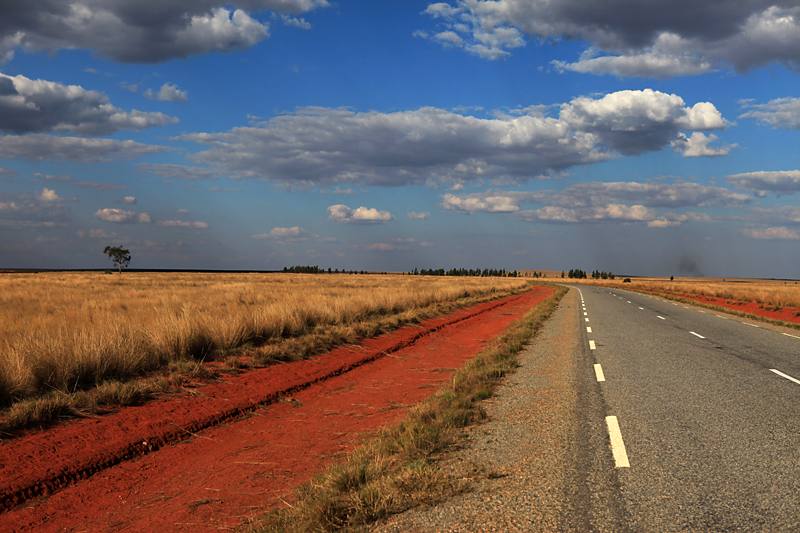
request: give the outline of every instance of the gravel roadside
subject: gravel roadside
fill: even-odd
[[[544,532],[627,531],[627,522],[604,426],[605,407],[593,374],[592,359],[584,345],[582,323],[579,319],[580,297],[577,290],[570,290],[534,341],[520,356],[521,365],[485,404],[489,421],[467,430],[463,447],[443,460],[442,469],[456,477],[478,479],[472,491],[433,507],[408,511],[372,528],[375,533],[442,532],[539,531]]]

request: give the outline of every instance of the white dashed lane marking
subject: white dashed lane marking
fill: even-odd
[[[691,331],[690,332],[691,334],[701,339],[705,339],[705,337],[695,332]]]
[[[788,380],[800,385],[800,380],[799,380],[781,372],[776,369],[770,369],[772,372]]]
[[[587,329],[587,333],[592,333],[592,328],[590,327],[585,328]]]
[[[657,314],[657,318],[664,320],[666,320],[665,317],[659,316]]]
[[[630,466],[624,443],[622,437],[618,421],[616,416],[607,416],[606,420],[610,438],[612,452],[615,462],[617,468],[626,467]]]
[[[596,348],[595,342],[592,339],[591,341],[590,339],[589,344],[591,350],[595,350]]]
[[[594,368],[596,374],[596,378],[598,382],[604,382],[605,380],[604,374],[602,368],[600,364],[596,364],[595,363]]]

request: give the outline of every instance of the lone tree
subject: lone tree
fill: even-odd
[[[119,268],[120,275],[122,268],[127,268],[131,260],[130,252],[126,249],[124,249],[120,246],[115,247],[105,246],[104,252],[111,260],[113,264]]]

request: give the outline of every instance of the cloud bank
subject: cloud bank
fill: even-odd
[[[190,159],[223,175],[242,179],[253,178],[305,186],[327,186],[341,183],[392,186],[415,184],[462,183],[480,179],[501,179],[522,181],[555,174],[573,166],[594,164],[615,158],[657,151],[683,139],[685,146],[675,145],[678,152],[697,148],[697,142],[688,142],[682,131],[705,131],[725,129],[729,124],[711,102],[700,102],[688,107],[680,96],[647,89],[640,91],[620,91],[597,98],[581,97],[561,105],[556,116],[547,116],[535,107],[521,111],[521,115],[484,119],[431,107],[396,113],[356,112],[348,109],[300,108],[294,113],[221,133],[198,133],[181,135],[180,139],[207,145],[210,149],[191,155]],[[723,155],[709,150],[689,155]]]
[[[57,136],[42,134],[30,134],[22,136],[10,135],[0,136],[0,159],[19,158],[38,161],[45,160],[69,160],[80,163],[94,163],[121,160],[131,160],[168,150],[169,148],[161,146],[148,145],[129,140],[121,141],[110,139],[88,139],[79,137]]]
[[[330,5],[326,0],[207,0],[186,2],[181,0],[140,1],[90,0],[46,0],[35,2],[24,0],[11,0],[4,5],[0,19],[0,59],[9,60],[20,47],[28,51],[46,50],[52,52],[62,49],[87,49],[120,63],[157,63],[215,52],[225,53],[247,49],[269,37],[269,25],[252,17],[251,13],[270,11],[286,14],[299,14]]]
[[[11,76],[0,73],[0,131],[17,135],[47,132],[70,133],[83,136],[97,136],[108,135],[121,130],[139,130],[178,123],[178,119],[159,112],[124,111],[110,104],[108,97],[102,93],[86,90],[79,86],[62,84],[44,80],[33,80],[21,75]]]
[[[688,222],[712,222],[707,214],[691,211],[676,213],[664,209],[679,210],[715,207],[739,207],[752,202],[752,196],[733,192],[723,188],[702,186],[697,184],[681,182],[671,184],[626,182],[590,182],[573,185],[562,191],[489,191],[467,195],[444,194],[440,205],[443,209],[466,214],[481,213],[501,213],[525,220],[566,223],[593,223],[606,222],[643,223],[651,227],[672,227]],[[523,204],[538,204],[544,206],[536,209],[522,209]]]
[[[753,109],[743,114],[738,118],[752,118],[763,124],[769,125],[774,128],[793,129],[800,129],[800,98],[796,98],[786,97],[773,100],[765,104],[756,104],[751,101],[741,101],[740,104],[745,108]]]
[[[731,175],[727,177],[729,183],[739,190],[745,190],[754,192],[757,196],[762,197],[766,196],[768,192],[773,192],[776,196],[789,195],[800,191],[800,170],[792,170],[790,171],[760,171]]]
[[[580,0],[460,0],[455,2],[430,4],[425,12],[439,24],[441,31],[432,35],[423,33],[432,39],[487,59],[501,59],[517,48],[525,46],[525,35],[542,41],[586,40],[589,47],[576,62],[554,62],[557,69],[586,73],[663,78],[699,74],[722,68],[730,68],[743,72],[777,62],[796,70],[800,65],[800,8],[794,0],[715,0],[700,2],[693,0],[657,0],[645,2],[626,0],[610,0],[599,2]]]

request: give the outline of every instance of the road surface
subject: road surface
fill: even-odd
[[[627,525],[631,531],[692,531],[715,532],[748,531],[800,531],[800,333],[634,293],[593,286],[579,286],[582,304],[577,316],[605,412],[610,457],[617,474]]]

